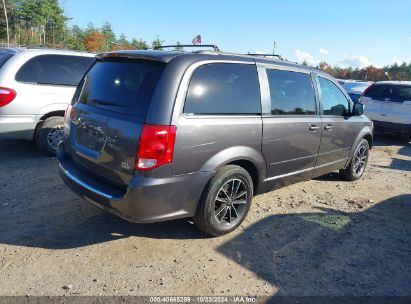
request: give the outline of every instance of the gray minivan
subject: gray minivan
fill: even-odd
[[[353,180],[360,178],[366,166],[372,142],[373,124],[363,114],[363,104],[354,104],[339,84],[330,76],[318,70],[284,61],[251,56],[201,51],[190,53],[158,51],[120,51],[98,55],[96,61],[80,83],[65,116],[64,140],[57,150],[61,177],[73,191],[91,203],[130,221],[144,223],[191,217],[200,229],[213,236],[226,234],[239,226],[246,216],[254,195],[339,170],[344,179]]]

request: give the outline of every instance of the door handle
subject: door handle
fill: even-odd
[[[309,130],[311,131],[315,131],[319,129],[319,126],[315,125],[311,125],[310,127],[309,125]]]
[[[329,124],[324,126],[324,130],[331,131],[332,130],[332,126],[333,125]]]

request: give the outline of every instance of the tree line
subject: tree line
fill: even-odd
[[[333,77],[341,79],[351,79],[367,81],[399,80],[403,81],[407,81],[411,80],[411,63],[407,63],[403,62],[402,64],[395,63],[391,65],[387,65],[381,68],[370,66],[362,68],[351,68],[353,67],[346,68],[342,68],[337,66],[331,67],[327,62],[321,62],[315,68],[320,69],[332,75]]]
[[[128,39],[124,33],[117,37],[108,21],[99,27],[90,22],[85,28],[75,25],[69,26],[68,22],[70,18],[66,16],[58,0],[1,0],[3,8],[0,13],[0,45],[25,46],[41,46],[93,52],[103,52],[124,49],[143,49],[161,46],[164,41],[157,37],[150,43],[140,38]],[[387,80],[411,80],[411,63],[406,63],[389,65],[379,68],[372,66],[364,68],[342,68],[337,66],[333,67],[324,61],[315,66],[337,78],[374,81]],[[178,45],[175,50],[182,49]],[[175,44],[180,45],[180,41]]]
[[[6,45],[17,46],[39,46],[70,49],[82,51],[97,52],[102,52],[123,49],[145,49],[151,47],[161,46],[164,41],[157,36],[150,44],[143,40],[134,38],[129,41],[124,33],[117,38],[109,21],[106,21],[101,27],[97,27],[93,23],[89,23],[85,28],[80,27],[76,25],[69,26],[67,21],[71,20],[65,14],[58,0],[0,0],[2,3],[2,8],[0,14],[0,44],[4,46]],[[182,43],[176,42],[177,45]]]

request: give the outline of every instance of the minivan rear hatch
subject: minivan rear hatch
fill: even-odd
[[[97,60],[80,83],[73,98],[73,106],[70,118],[69,144],[66,150],[70,156],[74,165],[84,173],[112,186],[119,188],[125,188],[133,175],[140,135],[155,88],[164,68],[165,63],[149,60],[145,60],[116,57],[104,57]]]

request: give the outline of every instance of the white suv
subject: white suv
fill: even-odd
[[[39,148],[43,151],[55,155],[56,146],[60,143],[62,136],[64,112],[71,100],[77,85],[94,60],[94,54],[63,50],[45,49],[4,49],[0,50],[0,138],[6,138],[34,140]]]
[[[359,101],[365,105],[365,115],[374,122],[374,125],[377,130],[397,133],[406,136],[411,137],[411,81],[381,81],[373,84],[365,90]]]

